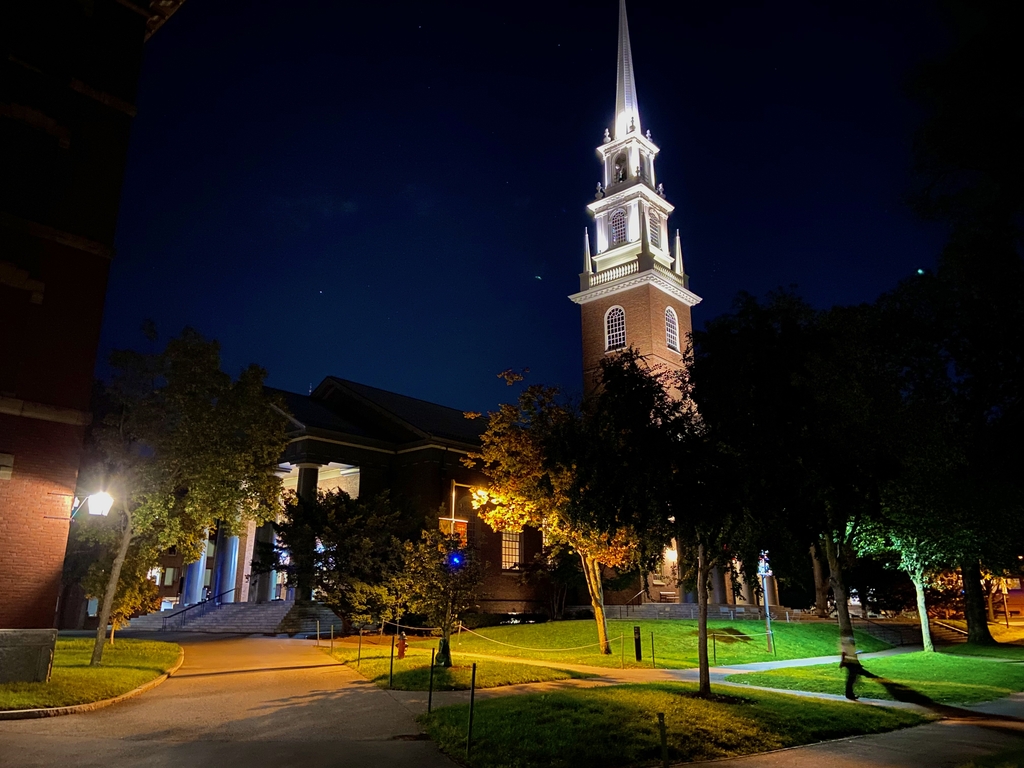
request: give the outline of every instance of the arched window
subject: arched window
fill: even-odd
[[[661,228],[661,220],[657,211],[652,208],[649,211],[649,239],[652,246],[660,248]]]
[[[627,218],[625,210],[619,209],[612,214],[610,221],[610,238],[611,246],[615,246],[627,242]]]
[[[679,341],[678,318],[673,308],[667,307],[665,311],[666,345],[669,349],[678,352],[680,352]]]
[[[626,222],[626,211],[620,208],[611,215],[611,221],[609,222],[610,234],[610,238],[612,247],[621,245],[626,242],[627,233]]]
[[[606,350],[623,349],[626,345],[625,311],[622,307],[616,306],[609,309],[606,315]]]

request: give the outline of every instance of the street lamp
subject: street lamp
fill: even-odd
[[[90,495],[86,500],[89,506],[89,514],[93,516],[107,516],[113,504],[113,497],[108,493],[104,491]]]

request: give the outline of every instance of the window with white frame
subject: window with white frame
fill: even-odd
[[[622,307],[615,306],[608,310],[606,317],[606,350],[623,349],[626,345],[625,311]]]
[[[619,209],[612,214],[610,221],[610,241],[612,247],[627,242],[627,216],[625,210]]]
[[[658,212],[651,208],[649,211],[649,239],[652,246],[660,248],[661,228],[661,220]]]
[[[667,307],[665,311],[666,343],[667,347],[672,350],[678,352],[680,351],[679,342],[678,318],[673,308]]]
[[[522,533],[518,533],[502,532],[502,570],[514,570],[520,568],[522,561]]]

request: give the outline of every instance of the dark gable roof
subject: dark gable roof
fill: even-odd
[[[342,432],[355,435],[365,435],[365,430],[345,419],[321,403],[307,396],[278,389],[267,387],[266,389],[270,395],[279,397],[283,407],[293,418],[307,428],[314,428]],[[289,431],[296,425],[291,424]]]
[[[475,419],[466,419],[463,411],[335,377],[327,377],[334,384],[355,394],[410,425],[416,429],[433,437],[473,444],[479,444],[481,434],[485,428],[485,420],[481,418]]]
[[[308,429],[332,431],[394,443],[405,443],[432,438],[479,446],[480,435],[487,425],[484,419],[467,419],[460,410],[334,377],[327,377],[310,396],[267,387],[268,394],[279,397],[281,404],[295,420]]]

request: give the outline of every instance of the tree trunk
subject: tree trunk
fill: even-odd
[[[820,546],[818,542],[811,544],[810,551],[812,560],[815,588],[815,611],[818,616],[822,618],[827,618],[829,614],[828,605],[828,599],[829,583],[828,578],[825,574],[825,570],[820,551]]]
[[[930,632],[930,626],[925,597],[923,574],[920,569],[910,574],[915,588],[921,631],[924,652],[934,652],[934,647]]]
[[[121,508],[124,515],[124,527],[119,548],[113,562],[98,620],[99,621],[90,666],[98,666],[102,660],[107,625],[110,619],[113,602],[117,588],[120,574],[132,537],[132,527],[130,514],[125,506]]]
[[[976,560],[969,560],[961,565],[961,571],[964,594],[964,610],[968,633],[968,642],[989,645],[996,644],[988,628],[985,601],[981,583],[980,563]]]
[[[841,636],[855,649],[855,642],[851,618],[849,612],[847,595],[842,572],[839,548],[829,535],[824,537],[826,556],[828,561],[830,574],[829,581],[835,598],[838,621]]]
[[[988,617],[988,621],[994,623],[996,619],[993,596],[994,592],[994,583],[991,581],[986,581],[984,590],[986,599]]]
[[[112,647],[114,644],[115,631],[116,627],[112,621],[111,625],[109,642]]]
[[[592,558],[580,553],[587,585],[590,596],[596,622],[601,653],[606,654],[611,654],[603,595],[603,588],[600,564]]]
[[[708,614],[708,572],[706,552],[703,542],[698,542],[697,594],[698,600],[698,644],[699,666],[699,696],[711,696],[708,651],[708,628],[707,624]]]

